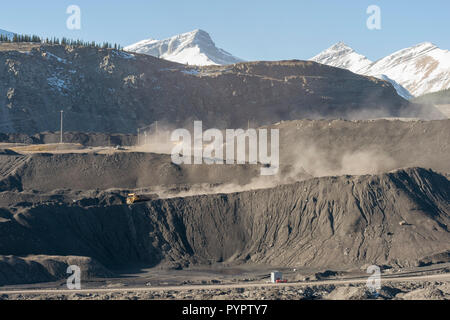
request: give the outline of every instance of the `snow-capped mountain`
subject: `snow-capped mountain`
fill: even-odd
[[[342,42],[339,42],[316,56],[310,59],[311,60],[323,64],[346,69],[356,73],[360,70],[372,64],[372,61],[362,55],[357,53],[353,49]]]
[[[406,99],[410,99],[413,97],[410,92],[397,82],[386,75],[381,73],[379,74],[365,74],[360,71],[363,70],[367,70],[374,63],[363,55],[360,54],[343,42],[339,42],[309,60],[311,60],[323,64],[345,69],[349,70],[356,73],[373,76],[380,79],[388,81],[393,85],[399,95]]]
[[[223,65],[232,64],[244,61],[217,47],[207,32],[198,29],[191,32],[180,34],[164,40],[147,39],[126,47],[125,50],[138,53],[146,54],[175,62],[192,65]]]
[[[425,42],[415,46],[398,51],[382,59],[375,62],[371,65],[359,70],[359,73],[370,75],[377,74],[384,74],[393,79],[399,83],[415,96],[417,96],[450,88],[450,51],[441,49],[429,42]]]
[[[4,30],[0,29],[0,35],[6,36],[5,35],[9,37],[7,38],[12,38],[14,35],[14,33]]]
[[[341,42],[310,59],[317,62],[346,69],[359,74],[376,77],[391,82],[401,96],[408,99],[414,96],[417,96],[450,88],[450,51],[441,49],[431,43],[427,42],[408,48],[398,51],[386,57],[374,62],[357,53],[351,48]]]

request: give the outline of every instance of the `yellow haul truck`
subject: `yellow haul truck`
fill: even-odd
[[[155,194],[143,194],[139,195],[135,193],[131,193],[127,195],[126,203],[130,205],[131,204],[135,203],[140,202],[150,201],[158,198],[159,197]]]

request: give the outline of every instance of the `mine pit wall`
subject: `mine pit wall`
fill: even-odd
[[[265,263],[282,266],[336,267],[353,268],[366,264],[384,264],[404,266],[416,265],[421,258],[450,250],[449,216],[450,183],[448,179],[436,173],[422,169],[409,169],[404,171],[374,176],[318,178],[274,188],[226,195],[210,195],[159,200],[128,206],[91,207],[85,208],[74,206],[37,206],[12,213],[4,208],[0,212],[0,255],[22,255],[35,254],[85,256],[93,258],[109,268],[134,265],[182,267],[212,262]]]

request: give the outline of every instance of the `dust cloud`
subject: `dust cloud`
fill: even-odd
[[[157,192],[159,197],[164,198],[182,197],[223,193],[234,193],[253,190],[272,188],[280,185],[289,184],[318,177],[350,175],[373,175],[392,170],[398,167],[396,161],[385,152],[373,149],[362,149],[354,152],[348,151],[342,151],[320,149],[312,144],[303,142],[289,148],[284,148],[282,155],[285,161],[280,163],[280,169],[277,175],[271,176],[256,176],[247,184],[241,185],[232,183],[219,185],[203,184],[192,185],[189,190],[185,190],[177,192],[164,190]]]

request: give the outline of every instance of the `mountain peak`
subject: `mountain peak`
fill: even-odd
[[[180,63],[194,65],[224,65],[237,63],[242,61],[242,60],[219,48],[217,48],[209,33],[201,29],[195,29],[195,30],[177,35],[171,37],[163,40],[155,40],[151,39],[141,41],[132,45],[125,47],[125,50],[155,56],[164,59]]]
[[[436,45],[430,42],[423,42],[416,45],[406,48],[400,50],[392,54],[392,55],[403,54],[412,52],[412,54],[421,54],[437,49],[439,49]]]
[[[211,38],[208,32],[205,31],[201,29],[196,29],[189,32],[182,33],[171,37],[171,38],[178,37],[188,36],[197,37],[207,37]]]
[[[437,46],[431,42],[423,42],[413,47],[428,47],[437,48]]]
[[[205,35],[209,36],[209,33],[201,29],[196,29],[188,33],[191,33],[197,35]]]
[[[323,64],[346,69],[355,72],[371,64],[372,62],[364,56],[356,52],[350,47],[342,41],[340,41],[309,60],[311,60]]]
[[[200,44],[212,46],[215,46],[215,44],[208,32],[205,31],[201,29],[195,29],[193,31],[175,36],[171,38],[183,38],[185,37],[190,41],[195,44]]]
[[[344,50],[349,51],[349,50],[354,51],[352,48],[342,41],[339,41],[339,42],[335,44],[328,49],[326,50],[336,51],[340,51]]]

